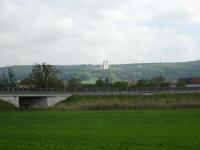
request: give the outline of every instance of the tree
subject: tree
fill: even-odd
[[[57,78],[58,73],[60,73],[60,70],[59,70],[54,66],[44,63],[40,64],[35,64],[32,69],[32,71],[27,78],[26,78],[20,83],[27,83],[25,84],[35,85],[36,87],[43,88],[53,88],[64,87],[64,85],[63,81]]]
[[[151,88],[159,86],[158,85],[158,83],[156,82],[151,80],[147,80],[145,84],[145,87]]]
[[[2,87],[8,87],[15,88],[17,84],[16,77],[15,79],[15,74],[13,70],[13,68],[9,67],[7,69],[7,73],[3,72],[0,78],[0,83]]]
[[[159,85],[162,87],[169,87],[170,85],[170,83],[168,82],[163,82]]]
[[[101,79],[96,80],[96,84],[95,82],[96,87],[104,87],[105,84],[103,80]]]
[[[15,74],[13,69],[9,67],[8,70],[8,80],[10,87],[14,87],[12,88],[16,87],[17,83],[15,76]]]
[[[138,80],[136,84],[136,87],[145,87],[146,85],[146,80]]]
[[[108,78],[105,78],[104,83],[105,87],[109,87],[110,86],[110,82]]]
[[[68,87],[75,88],[82,86],[81,85],[81,80],[78,78],[75,77],[71,78],[68,82]]]
[[[178,80],[177,84],[176,85],[176,86],[181,88],[182,87],[186,87],[187,83],[186,82],[182,80]]]
[[[127,88],[128,86],[128,82],[124,81],[117,81],[113,83],[112,82],[112,87],[123,88]]]

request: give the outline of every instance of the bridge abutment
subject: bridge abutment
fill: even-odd
[[[0,96],[0,100],[10,103],[16,106],[17,107],[19,107],[19,97],[17,96]]]
[[[61,97],[63,96],[51,96],[47,97],[47,106],[49,107],[53,106],[62,101],[66,99],[72,95],[68,95],[70,96]]]
[[[7,95],[0,96],[0,100],[2,100],[10,103],[14,105],[19,108],[29,109],[30,108],[46,108],[51,107],[64,100],[71,96],[71,94],[66,94],[64,95],[60,95],[56,96],[52,95],[44,96],[46,95],[27,95],[9,96],[5,96]]]

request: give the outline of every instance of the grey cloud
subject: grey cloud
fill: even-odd
[[[198,45],[200,37],[200,33],[194,31],[194,26],[197,30],[200,22],[200,12],[196,6],[200,6],[200,2],[193,0],[171,0],[167,1],[153,0],[126,0],[122,1],[118,0],[67,0],[69,1],[61,0],[0,0],[0,50],[1,54],[0,59],[0,65],[27,64],[44,61],[55,64],[73,64],[90,63],[94,64],[99,63],[104,59],[109,59],[111,63],[155,62],[160,60],[160,57],[163,57],[163,61],[184,61],[198,59],[200,58],[199,47]]]

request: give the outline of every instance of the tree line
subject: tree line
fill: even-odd
[[[148,87],[168,87],[170,86],[170,82],[166,81],[165,77],[161,76],[158,76],[153,78],[149,80],[138,80],[137,82],[133,81],[132,82],[124,81],[119,81],[113,82],[111,81],[107,78],[100,78],[96,80],[95,84],[83,84],[80,79],[81,78],[73,77],[67,81],[67,83],[63,80],[59,79],[59,74],[62,74],[61,70],[52,65],[50,65],[45,62],[41,64],[37,64],[33,65],[31,73],[28,74],[25,78],[20,81],[17,81],[15,75],[13,68],[9,67],[0,76],[0,87],[7,87],[12,88],[21,87],[42,88],[61,88],[68,87],[72,88],[85,87],[94,87],[105,88],[114,87],[118,88],[137,87],[141,88]],[[176,85],[177,86],[182,87],[186,85],[186,84],[181,81],[178,81]]]

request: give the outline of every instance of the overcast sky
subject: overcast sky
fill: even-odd
[[[108,59],[110,63],[114,64],[119,63],[159,62],[168,62],[196,60],[200,59],[200,0],[0,0],[0,66],[24,64],[30,64],[43,62],[47,62],[51,64],[96,64],[101,63],[104,59]]]

